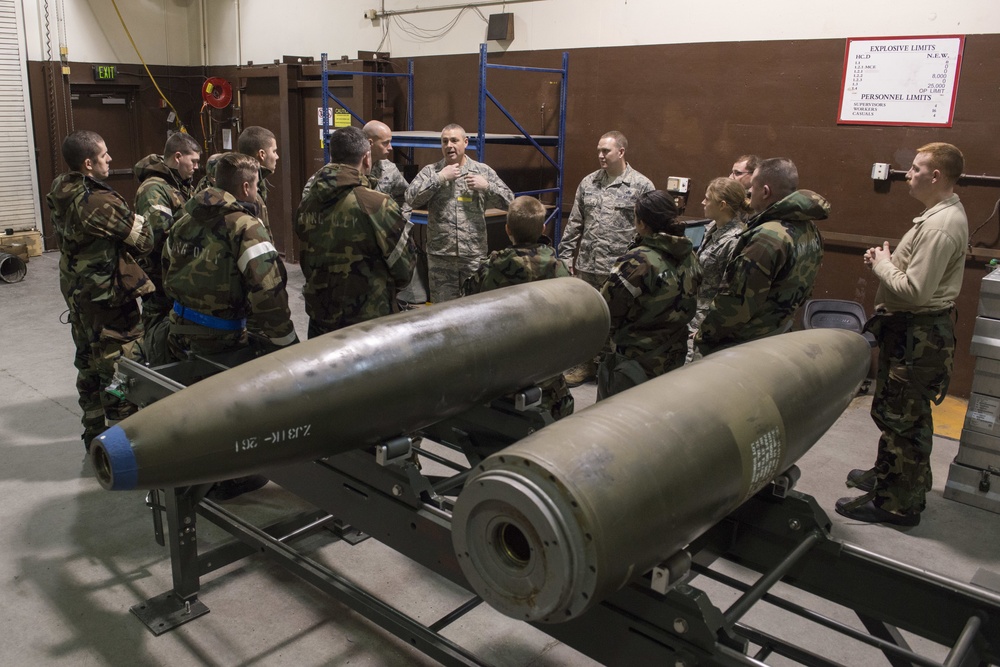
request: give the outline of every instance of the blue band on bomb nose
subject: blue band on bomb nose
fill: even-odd
[[[116,425],[108,429],[97,438],[106,453],[111,474],[111,483],[110,490],[128,490],[135,489],[138,479],[138,468],[131,442],[121,427]]]

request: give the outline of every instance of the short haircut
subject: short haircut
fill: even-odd
[[[456,123],[452,123],[445,126],[442,130],[442,134],[449,131],[456,130],[460,131],[463,136],[467,136],[465,129],[460,125]]]
[[[684,225],[676,220],[679,213],[674,197],[669,193],[663,190],[654,190],[641,194],[636,200],[635,211],[638,220],[644,223],[653,231],[657,233],[663,232],[674,235],[684,235]]]
[[[235,152],[229,152],[224,154],[219,158],[215,168],[216,172],[215,181],[217,187],[228,192],[234,196],[239,196],[241,192],[241,187],[243,183],[252,181],[259,173],[260,165],[256,159],[250,156]]]
[[[163,154],[164,158],[169,157],[179,152],[184,155],[192,153],[201,153],[201,148],[199,144],[191,135],[181,132],[175,132],[168,137],[165,144]]]
[[[214,179],[217,165],[220,158],[226,153],[214,153],[206,160],[205,167],[206,173],[210,178]]]
[[[759,165],[762,159],[758,156],[753,154],[748,154],[746,155],[742,155],[735,160],[733,164],[738,164],[741,162],[746,162],[746,171],[752,173]]]
[[[944,177],[954,184],[964,171],[964,156],[960,150],[952,144],[941,142],[931,142],[917,149],[917,153],[927,153],[930,157],[930,165],[941,172]]]
[[[777,158],[770,158],[762,160],[755,170],[754,176],[751,185],[752,189],[758,183],[769,186],[773,196],[779,200],[795,192],[798,188],[799,179],[797,169],[794,163],[788,158],[779,157]]]
[[[519,196],[514,199],[509,207],[507,215],[507,226],[514,243],[520,244],[537,242],[543,231],[546,213],[544,205],[535,197],[527,196]]]
[[[353,166],[357,166],[362,162],[364,155],[370,151],[371,145],[363,130],[353,126],[336,129],[330,136],[329,143],[331,162]]]
[[[600,139],[609,138],[614,140],[619,148],[624,150],[628,148],[628,141],[624,134],[616,130],[612,130],[602,135]]]
[[[726,204],[733,212],[737,214],[743,210],[746,199],[746,190],[742,184],[737,180],[726,177],[712,179],[706,190],[706,197],[717,202]]]
[[[365,124],[362,129],[366,137],[370,139],[377,139],[380,132],[384,130],[391,134],[391,129],[384,122],[373,120]]]
[[[95,132],[87,130],[81,130],[68,135],[64,140],[61,148],[64,159],[69,167],[75,171],[81,170],[86,159],[92,159],[97,158],[103,138]]]
[[[250,126],[245,128],[238,138],[237,148],[240,153],[256,157],[260,150],[266,150],[275,136],[273,132],[261,126]]]

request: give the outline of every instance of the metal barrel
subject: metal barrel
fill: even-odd
[[[545,428],[485,459],[475,470],[456,501],[452,524],[453,542],[462,570],[476,593],[505,615],[528,621],[559,622],[576,617],[642,573],[670,558],[796,462],[826,431],[850,403],[869,370],[870,348],[862,336],[845,330],[815,329],[762,339],[722,351],[598,403]]]
[[[336,454],[419,429],[502,395],[529,386],[594,356],[606,341],[610,322],[607,305],[600,293],[579,279],[559,278],[510,287],[365,322],[280,350],[200,381],[145,408],[111,428],[93,441],[92,452],[97,478],[105,489],[174,487],[235,477],[271,466]]]
[[[21,281],[25,277],[27,270],[25,261],[16,255],[4,252],[0,252],[0,281],[8,283],[16,283]]]

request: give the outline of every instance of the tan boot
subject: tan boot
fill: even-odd
[[[587,382],[596,380],[597,363],[593,361],[589,361],[570,368],[564,374],[567,384],[570,388],[579,386]]]

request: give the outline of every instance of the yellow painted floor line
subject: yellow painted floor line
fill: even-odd
[[[932,405],[934,432],[937,435],[957,440],[961,439],[961,432],[964,422],[969,402],[965,399],[947,396],[940,405]]]

